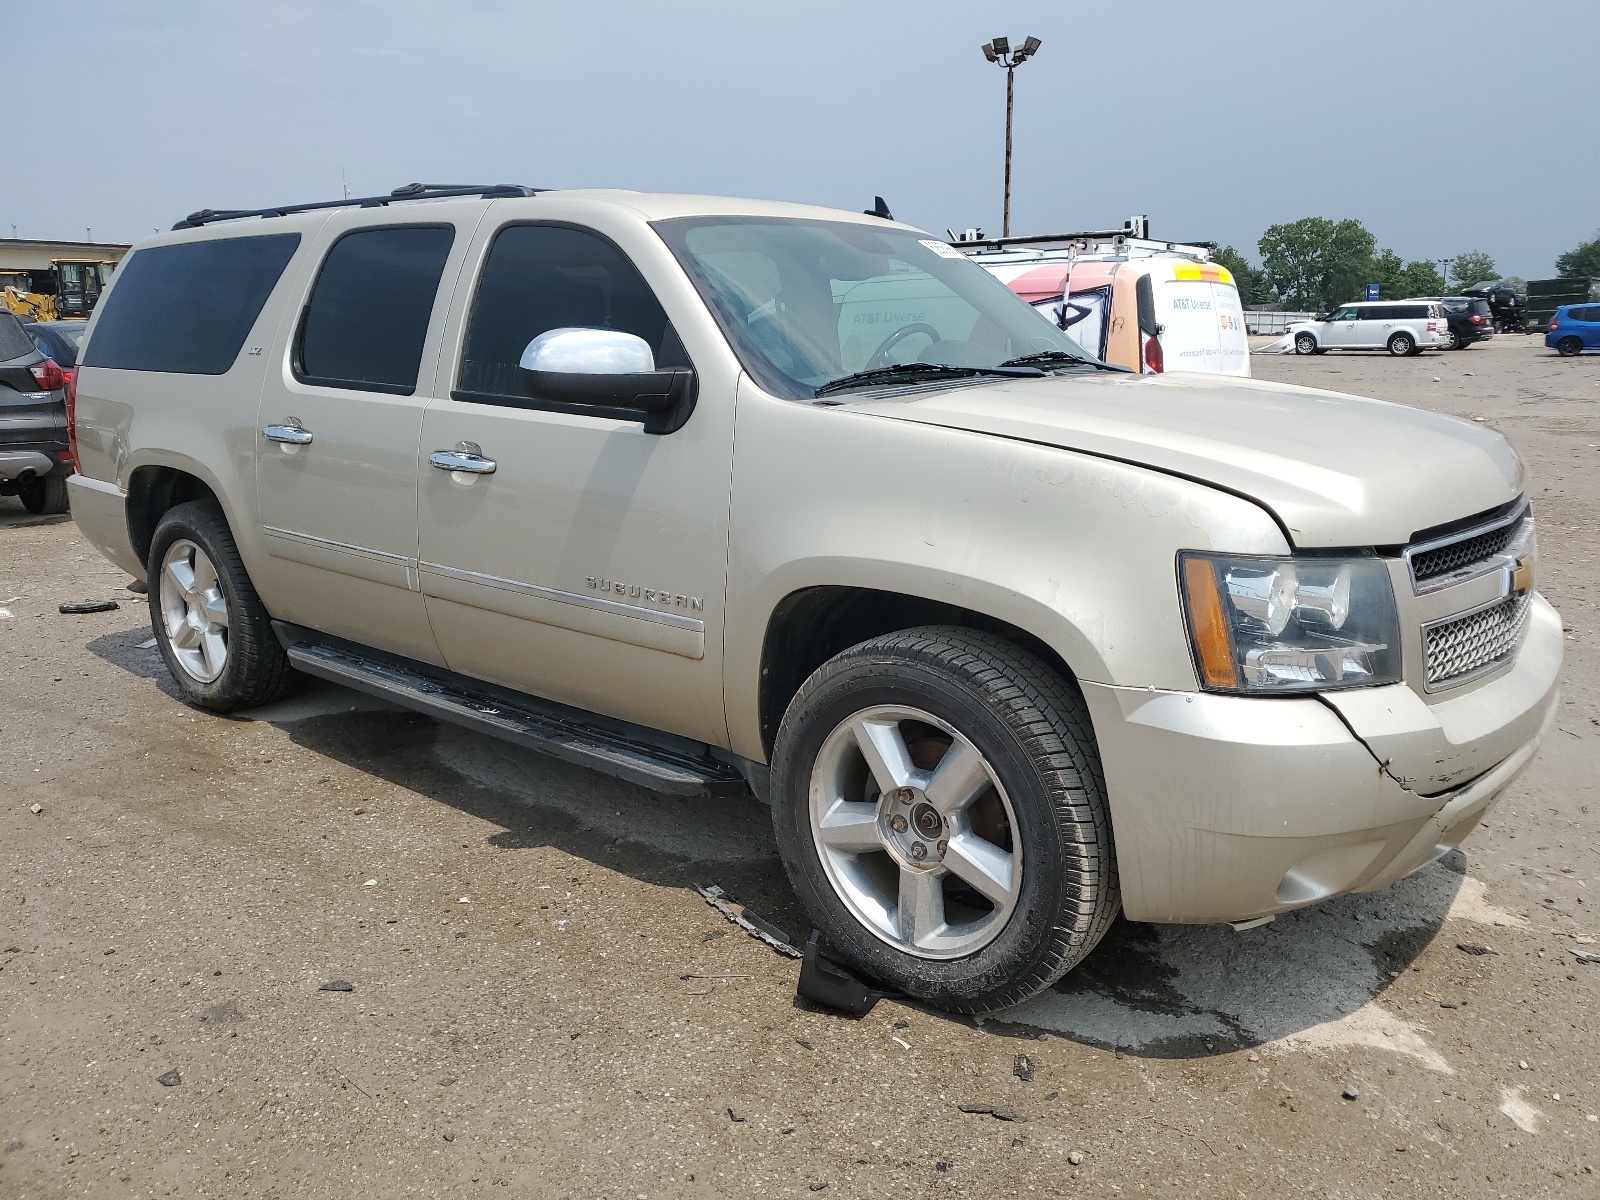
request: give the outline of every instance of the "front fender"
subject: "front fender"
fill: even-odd
[[[1001,437],[774,399],[744,378],[740,386],[731,512],[725,663],[729,727],[736,753],[763,759],[759,707],[762,648],[774,612],[788,594],[815,586],[860,587],[929,599],[975,611],[1023,629],[1053,648],[1081,681],[1192,690],[1196,685],[1176,592],[1176,555],[1180,549],[1222,549],[1244,553],[1285,553],[1289,549],[1272,517],[1254,503],[1191,481],[1091,455]]]

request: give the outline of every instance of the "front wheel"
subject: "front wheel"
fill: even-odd
[[[269,617],[245,569],[223,513],[212,503],[196,501],[175,506],[157,523],[147,564],[151,618],[159,650],[185,701],[218,713],[264,704],[284,694],[293,678],[286,654],[271,629]]]
[[[69,508],[69,497],[65,475],[52,474],[42,478],[35,478],[21,485],[18,494],[26,510],[32,514],[55,515],[66,513]]]
[[[882,636],[842,652],[815,671],[792,701],[778,732],[771,773],[776,838],[786,869],[814,921],[847,960],[869,975],[938,1007],[977,1014],[1015,1005],[1046,988],[1091,951],[1120,909],[1115,856],[1097,749],[1084,702],[1073,685],[1032,655],[994,635],[954,627],[927,627]]]
[[[1392,355],[1399,357],[1407,356],[1415,352],[1416,346],[1414,339],[1409,334],[1397,333],[1390,338],[1387,344],[1387,348]]]
[[[1310,355],[1318,352],[1318,346],[1315,337],[1308,333],[1301,333],[1295,337],[1295,348],[1297,353],[1303,355]]]
[[[1579,355],[1584,347],[1581,339],[1575,336],[1569,336],[1560,339],[1557,344],[1557,350],[1560,355],[1569,357]]]

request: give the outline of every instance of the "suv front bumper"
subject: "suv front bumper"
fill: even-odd
[[[1560,617],[1536,596],[1527,634],[1513,666],[1458,698],[1436,697],[1420,722],[1414,705],[1366,704],[1347,716],[1319,698],[1272,699],[1084,684],[1105,771],[1125,914],[1134,921],[1185,922],[1243,921],[1309,905],[1338,894],[1383,888],[1458,846],[1530,760],[1555,718],[1563,647]],[[1496,748],[1492,766],[1448,791],[1422,795],[1375,757],[1373,745],[1395,760],[1455,756],[1482,743]]]

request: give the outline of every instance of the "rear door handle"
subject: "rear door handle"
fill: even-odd
[[[313,434],[301,424],[298,418],[289,417],[283,423],[268,425],[262,431],[267,440],[294,445],[305,445],[313,442]]]
[[[497,465],[495,461],[484,457],[475,447],[471,449],[441,450],[432,452],[429,457],[430,465],[438,469],[453,472],[462,472],[474,474],[487,474],[494,473]]]

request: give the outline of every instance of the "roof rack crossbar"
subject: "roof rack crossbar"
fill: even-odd
[[[399,201],[461,197],[499,198],[532,196],[549,189],[507,184],[487,185],[456,185],[411,183],[395,189],[386,195],[278,206],[251,210],[202,210],[192,213],[172,226],[173,230],[203,227],[216,222],[255,217],[268,218],[302,212],[343,207],[377,208]]]

